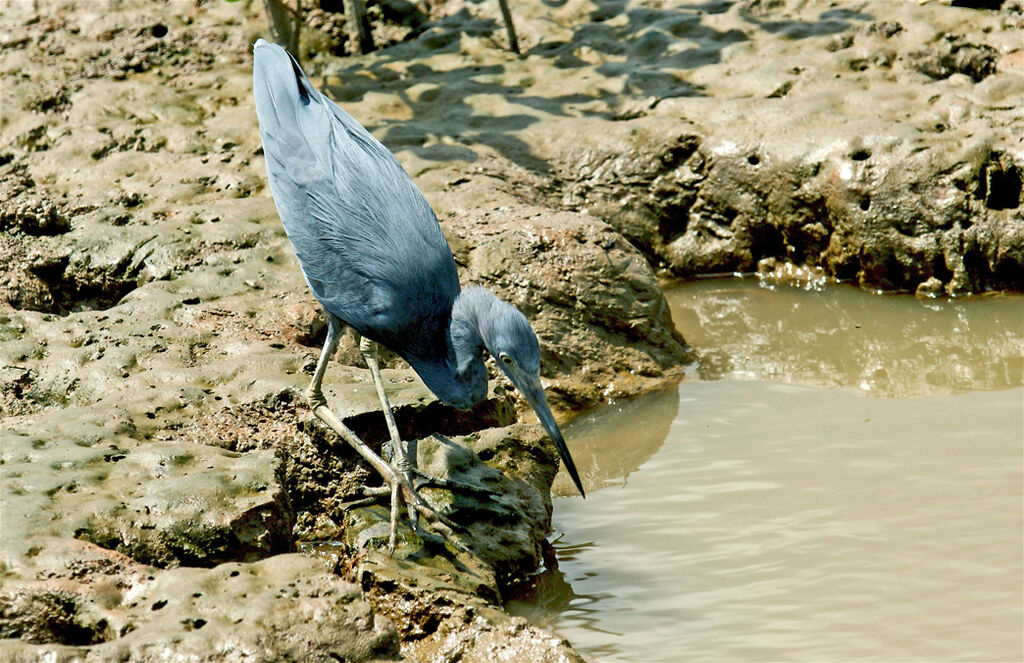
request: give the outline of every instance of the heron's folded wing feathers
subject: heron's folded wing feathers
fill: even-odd
[[[396,350],[414,354],[430,351],[434,331],[424,327],[438,324],[437,310],[449,311],[459,288],[454,261],[431,208],[392,154],[356,121],[315,89],[281,47],[257,42],[254,69],[254,88],[269,179],[280,216],[313,292],[326,308],[362,333]],[[416,338],[396,337],[405,334]]]

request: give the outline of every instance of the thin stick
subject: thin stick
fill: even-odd
[[[517,54],[521,53],[511,13],[506,0],[498,0],[500,8],[506,28],[511,50]]]

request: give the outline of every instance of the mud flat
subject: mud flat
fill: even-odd
[[[272,207],[250,98],[251,42],[267,31],[261,15],[232,3],[57,2],[43,7],[15,0],[0,15],[3,88],[0,152],[0,390],[3,522],[0,634],[5,660],[112,660],[241,660],[577,660],[569,644],[500,610],[507,589],[540,567],[557,458],[534,424],[520,420],[521,405],[501,385],[474,411],[462,414],[437,402],[399,359],[384,357],[401,427],[423,466],[499,492],[494,501],[430,494],[463,529],[468,553],[458,553],[436,537],[405,531],[394,560],[375,552],[385,528],[381,507],[343,508],[370,474],[309,415],[301,400],[324,330]],[[522,308],[539,332],[548,394],[564,413],[675,380],[692,356],[673,324],[656,276],[772,268],[795,261],[874,288],[957,294],[1021,286],[1024,225],[1020,209],[1022,158],[1020,11],[1010,3],[999,12],[906,3],[879,5],[776,3],[673,3],[569,2],[556,7],[528,1],[515,9],[525,56],[507,53],[499,25],[481,7],[438,6],[436,23],[377,31],[408,39],[364,58],[340,59],[322,49],[324,36],[310,32],[306,62],[323,86],[395,151],[438,212],[465,281],[483,283]],[[327,396],[353,428],[376,446],[386,437],[372,385],[349,338],[327,376]]]

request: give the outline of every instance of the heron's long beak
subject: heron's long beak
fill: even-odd
[[[585,499],[585,493],[577,470],[568,448],[547,402],[543,388],[539,381],[527,379],[519,381],[513,378],[516,385],[524,395],[538,417],[558,451],[565,466],[581,495]]]

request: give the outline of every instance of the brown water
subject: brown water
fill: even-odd
[[[606,407],[573,422],[567,436],[590,496],[556,498],[554,520],[558,568],[536,578],[536,590],[510,603],[510,608],[556,630],[593,661],[1020,661],[1024,655],[1024,527],[1021,520],[1024,503],[1024,297],[944,301],[871,295],[843,286],[808,292],[791,288],[766,289],[751,281],[702,281],[674,289],[669,295],[677,325],[702,357],[688,379],[674,389]],[[560,474],[557,492],[572,495]]]

